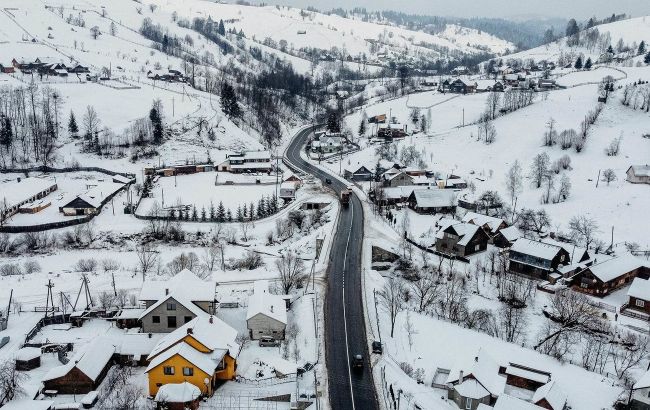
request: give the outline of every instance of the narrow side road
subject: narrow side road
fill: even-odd
[[[363,223],[364,218],[362,204],[354,193],[347,208],[342,208],[338,226],[331,249],[327,278],[328,288],[325,303],[325,339],[326,361],[329,383],[329,400],[333,410],[370,410],[379,409],[368,354],[363,306],[361,257],[364,228]],[[347,186],[335,177],[303,160],[300,155],[312,130],[308,128],[297,133],[285,152],[285,160],[295,167],[325,182],[328,177],[331,181],[331,188],[338,194]],[[358,354],[363,355],[365,365],[362,371],[354,371],[351,366],[351,358]]]

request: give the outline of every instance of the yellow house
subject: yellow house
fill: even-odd
[[[230,380],[235,377],[237,364],[236,359],[240,348],[236,341],[237,331],[218,318],[203,315],[194,319],[166,336],[156,345],[147,359],[149,364],[146,370],[149,386],[149,394],[154,397],[161,386],[172,383],[188,382],[198,387],[204,395],[212,395],[219,381]]]

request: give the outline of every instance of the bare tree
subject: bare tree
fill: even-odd
[[[636,367],[646,358],[648,351],[648,337],[646,336],[627,331],[625,331],[622,335],[618,335],[618,343],[611,343],[613,350],[611,357],[612,362],[615,371],[619,379],[623,379],[627,378],[628,373],[631,369]]]
[[[568,227],[572,239],[577,242],[584,245],[587,249],[595,241],[596,234],[600,232],[598,225],[595,220],[583,215],[571,217]]]
[[[26,375],[16,370],[15,362],[11,361],[4,361],[0,366],[0,406],[2,406],[10,401],[25,395],[25,391],[22,385],[26,379]]]
[[[99,36],[100,35],[102,34],[98,26],[93,26],[90,30],[90,31],[92,38],[96,40]]]
[[[394,337],[394,332],[396,320],[399,313],[405,308],[403,298],[405,291],[405,286],[401,281],[393,278],[389,278],[384,287],[378,294],[380,305],[388,311],[391,323],[391,338]]]
[[[253,221],[247,220],[245,221],[244,221],[239,224],[242,235],[242,241],[247,242],[250,238],[249,234],[254,225]]]
[[[285,254],[275,261],[276,268],[278,269],[281,285],[285,294],[288,294],[303,281],[305,276],[304,271],[304,261],[298,257],[295,252],[290,251]]]
[[[416,299],[418,306],[418,312],[423,313],[433,307],[439,296],[441,284],[434,278],[432,274],[427,272],[421,275],[419,279],[411,283],[410,287]]]
[[[616,174],[614,170],[610,168],[609,168],[604,171],[603,172],[601,179],[602,181],[607,183],[607,185],[616,180],[617,178]]]
[[[503,304],[498,311],[498,317],[499,337],[508,342],[519,343],[525,339],[525,332],[527,324],[527,319],[525,309],[513,307],[511,304]]]
[[[149,244],[143,244],[136,247],[136,252],[138,259],[140,272],[141,272],[143,281],[144,281],[148,272],[155,266],[158,261],[158,252],[154,247]]]
[[[99,119],[98,115],[93,106],[87,106],[86,111],[83,118],[83,124],[86,138],[91,138],[99,128],[101,123]]]
[[[115,259],[107,258],[106,258],[101,261],[102,269],[107,273],[113,272],[119,269],[120,268],[120,264]]]
[[[540,153],[534,157],[533,162],[530,169],[529,176],[537,188],[540,188],[544,179],[544,176],[548,173],[550,164],[550,159],[547,153]]]
[[[438,311],[438,315],[455,323],[461,322],[467,314],[467,303],[468,293],[465,281],[462,275],[454,273],[452,267],[448,270],[450,272],[447,280],[442,288],[441,296],[437,305]]]
[[[511,199],[511,204],[514,204],[515,199],[521,192],[523,188],[523,182],[522,169],[519,160],[515,160],[515,161],[508,171],[506,175],[506,189]]]

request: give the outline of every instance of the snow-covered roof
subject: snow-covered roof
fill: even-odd
[[[515,397],[504,394],[504,395],[499,396],[492,410],[540,410],[541,408],[534,404]]]
[[[114,317],[117,319],[139,319],[146,309],[142,309],[138,308],[136,309],[123,309]]]
[[[507,375],[511,375],[523,378],[545,384],[549,382],[550,376],[548,373],[538,372],[526,369],[516,365],[511,365],[507,367],[505,372]]]
[[[208,317],[202,316],[194,319],[166,335],[159,341],[149,355],[150,360],[165,351],[189,335],[204,346],[209,349],[214,351],[218,350],[229,351],[234,358],[239,352],[239,346],[236,341],[237,335],[237,331],[229,325],[214,316]]]
[[[176,344],[154,357],[150,362],[144,373],[147,373],[176,355],[178,355],[193,364],[206,373],[212,375],[219,364],[227,352],[226,350],[216,350],[210,353],[204,353],[195,349],[190,345],[184,342]]]
[[[513,251],[547,260],[552,260],[562,248],[562,247],[554,245],[532,240],[525,238],[520,238],[515,241],[510,250]]]
[[[67,364],[55,367],[48,372],[43,379],[43,381],[55,379],[65,376],[71,370],[75,367],[90,379],[95,381],[110,360],[117,349],[110,339],[101,337],[95,339],[79,352]]]
[[[462,222],[469,223],[476,225],[481,226],[487,225],[492,233],[496,233],[504,222],[503,219],[477,213],[473,212],[467,212],[463,218],[462,217]]]
[[[190,402],[198,398],[201,394],[200,388],[188,382],[183,382],[181,383],[171,383],[162,385],[159,389],[155,397],[155,401],[159,402],[174,403],[183,403]]]
[[[635,176],[642,176],[646,177],[650,176],[650,165],[633,165],[629,167],[631,168]]]
[[[504,238],[510,242],[514,242],[515,241],[521,237],[521,233],[519,230],[516,226],[511,226],[500,230],[500,232],[503,236]]]
[[[533,396],[532,403],[539,403],[539,401],[545,399],[552,408],[554,410],[563,410],[567,400],[567,396],[565,392],[560,388],[559,384],[555,381],[551,381],[538,388]]]
[[[286,181],[282,183],[281,182],[280,188],[283,189],[296,189],[297,183],[298,182],[292,181]]]
[[[148,280],[144,282],[139,296],[139,300],[144,301],[158,300],[173,292],[180,297],[196,302],[212,302],[215,298],[215,283],[203,281],[188,269],[184,269],[168,280],[160,281],[154,281]]]
[[[475,356],[471,357],[463,357],[454,365],[449,374],[446,383],[458,382],[462,371],[463,377],[471,375],[487,390],[493,395],[498,396],[503,392],[505,386],[506,378],[499,375],[499,369],[500,367],[484,349],[479,349]]]
[[[2,184],[2,192],[0,195],[0,208],[9,208],[15,205],[26,201],[44,191],[48,190],[57,183],[52,179],[36,177],[27,177],[29,178],[24,178],[19,182],[16,180]]]
[[[164,335],[162,334],[151,334],[151,335],[144,333],[128,333],[126,334],[119,334],[119,336],[114,338],[114,343],[116,346],[116,352],[124,356],[131,355],[137,360],[144,356],[147,357]]]
[[[467,245],[481,227],[472,224],[462,223],[456,223],[444,229],[446,231],[450,229],[450,228],[454,230],[458,236],[462,238],[458,241],[458,245],[464,246]]]
[[[473,399],[480,399],[491,394],[475,379],[468,379],[460,384],[454,387],[454,388],[461,396]]]
[[[41,400],[21,399],[13,400],[9,402],[2,407],[3,410],[50,410],[53,406],[54,402],[50,400]]]
[[[17,351],[15,355],[15,359],[19,361],[28,361],[37,358],[41,356],[41,350],[40,348],[30,347],[24,347]]]
[[[650,370],[647,370],[642,376],[633,386],[633,389],[638,389],[649,388],[650,386]]]
[[[287,323],[286,303],[282,296],[269,293],[269,282],[266,280],[259,280],[254,282],[254,293],[249,299],[246,321],[259,314],[266,316],[286,325]]]
[[[139,320],[147,316],[157,308],[168,301],[172,300],[180,304],[197,316],[207,315],[207,312],[206,312],[191,301],[187,299],[182,295],[174,293],[170,293],[170,294],[160,299],[149,307],[145,311],[140,314]]]
[[[245,152],[231,155],[230,157],[241,157],[245,160],[258,159],[270,160],[271,158],[271,153],[268,151],[247,151]]]
[[[643,300],[650,301],[650,280],[648,280],[637,277],[633,281],[627,293],[628,296]]]
[[[456,201],[456,195],[454,191],[445,189],[421,189],[413,191],[418,206],[424,208],[438,208],[454,206]]]
[[[619,257],[607,260],[603,262],[592,265],[588,269],[593,275],[603,282],[607,282],[619,277],[627,273],[637,269],[643,266],[649,266],[650,264],[646,264],[638,258],[630,255]]]

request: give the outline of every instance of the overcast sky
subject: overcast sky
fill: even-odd
[[[481,16],[486,17],[519,17],[523,16],[576,18],[585,19],[592,16],[602,17],[613,14],[627,13],[633,16],[650,15],[650,0],[503,0],[410,0],[406,1],[394,0],[266,0],[266,4],[282,4],[301,7],[313,6],[321,10],[327,10],[338,7],[346,9],[351,9],[358,6],[373,10],[382,10],[387,9],[416,14],[465,17]]]

